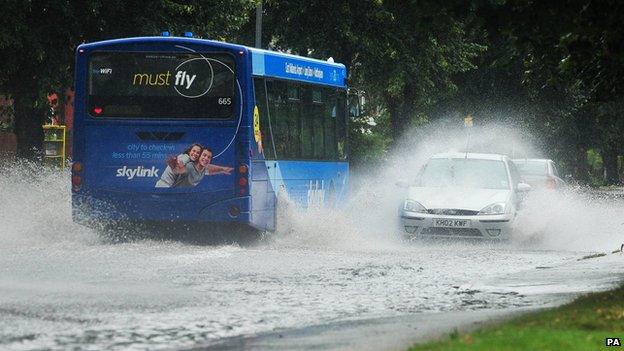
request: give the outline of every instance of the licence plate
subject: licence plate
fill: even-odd
[[[456,228],[466,228],[470,227],[470,220],[450,219],[434,219],[434,224],[433,222],[434,227]]]

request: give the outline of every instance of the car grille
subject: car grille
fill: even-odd
[[[466,216],[470,216],[477,215],[479,211],[468,210],[458,209],[430,209],[426,211],[431,214],[446,215]]]
[[[427,228],[424,228],[421,233],[423,235],[435,235],[448,236],[471,237],[481,237],[482,235],[478,229],[474,228],[446,228],[431,227]]]

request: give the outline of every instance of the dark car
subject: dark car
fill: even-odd
[[[551,189],[559,190],[565,187],[566,185],[565,181],[560,177],[559,172],[554,162],[549,159],[514,159],[513,162],[517,167],[524,181],[529,184],[532,188]]]

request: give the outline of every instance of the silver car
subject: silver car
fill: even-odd
[[[518,169],[523,180],[534,188],[551,189],[560,190],[565,188],[566,184],[564,180],[560,176],[557,168],[554,162],[549,159],[514,159],[512,160]]]
[[[507,156],[495,154],[455,153],[434,154],[421,169],[413,184],[403,184],[407,189],[407,195],[400,211],[400,215],[403,227],[409,237],[459,237],[501,239],[509,238],[519,205],[524,194],[532,187],[520,181],[520,176],[515,166]]]

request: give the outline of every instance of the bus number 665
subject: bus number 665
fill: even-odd
[[[232,101],[233,100],[229,97],[225,97],[227,98],[218,98],[218,104],[221,105],[231,105]]]

